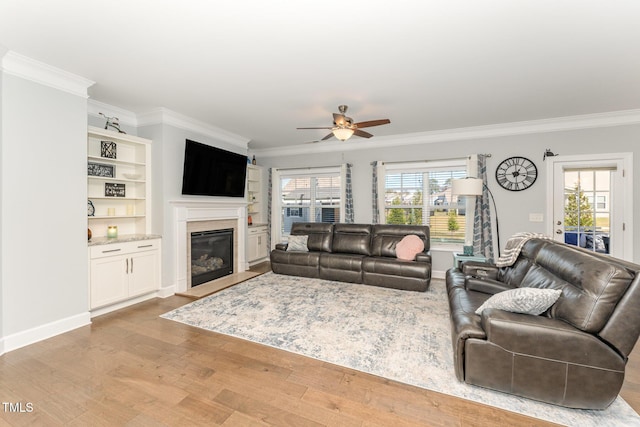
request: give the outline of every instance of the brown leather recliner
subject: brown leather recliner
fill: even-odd
[[[458,379],[468,383],[571,408],[604,409],[615,400],[623,384],[626,361],[640,334],[640,266],[632,263],[546,239],[533,239],[526,242],[513,266],[499,268],[486,264],[468,262],[447,272],[446,279],[449,300],[455,370]],[[474,311],[493,294],[518,287],[550,288],[563,290],[561,296],[551,308],[539,316],[509,312],[497,309],[485,309],[480,316]]]
[[[429,226],[337,223],[305,223],[299,222],[292,225],[291,235],[308,235],[307,245],[309,252],[295,252],[287,251],[287,243],[278,243],[270,255],[271,267],[275,273],[365,284],[414,291],[427,291],[431,277],[431,257],[429,253]],[[397,243],[408,234],[418,235],[425,245],[424,251],[416,255],[415,260],[409,261],[396,258],[395,250]]]

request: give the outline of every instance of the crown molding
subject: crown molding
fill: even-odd
[[[159,124],[164,124],[195,132],[232,145],[247,149],[249,139],[209,124],[189,117],[163,107],[160,107],[137,115],[138,127]]]
[[[30,58],[12,51],[8,51],[2,58],[2,70],[7,74],[12,75],[41,84],[63,91],[86,98],[88,98],[87,89],[96,82]]]
[[[292,155],[341,151],[350,151],[366,149],[392,147],[443,142],[448,142],[529,134],[566,131],[584,129],[640,124],[640,109],[620,111],[563,117],[480,126],[387,136],[377,137],[372,141],[366,141],[366,144],[350,140],[346,142],[338,141],[323,142],[312,145],[308,144],[274,148],[250,150],[250,154],[254,154],[263,157],[274,157]]]
[[[98,118],[105,119],[98,113],[102,113],[109,117],[117,117],[120,124],[125,124],[134,127],[138,127],[138,122],[136,114],[131,111],[92,99],[88,99],[88,115]]]

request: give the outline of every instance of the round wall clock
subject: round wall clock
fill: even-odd
[[[95,208],[91,200],[88,200],[88,216],[94,216],[95,214]]]
[[[512,191],[520,191],[528,188],[533,185],[537,178],[537,169],[534,163],[528,159],[523,157],[516,156],[503,160],[497,168],[495,173],[496,179],[501,186],[506,189]]]

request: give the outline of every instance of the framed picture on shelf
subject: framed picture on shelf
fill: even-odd
[[[91,176],[115,178],[115,165],[110,165],[91,162],[88,162],[88,175]]]
[[[126,197],[126,186],[125,184],[115,183],[105,183],[105,197]]]
[[[112,141],[101,141],[101,157],[112,159],[116,159],[117,147],[116,143]]]

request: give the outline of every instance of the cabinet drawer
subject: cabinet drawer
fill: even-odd
[[[266,233],[267,231],[267,226],[257,226],[255,227],[249,227],[248,230],[248,234],[251,235],[263,233]]]
[[[95,259],[104,257],[128,254],[142,251],[159,249],[160,245],[159,239],[151,239],[149,240],[143,240],[128,242],[99,245],[90,247],[90,258]]]

